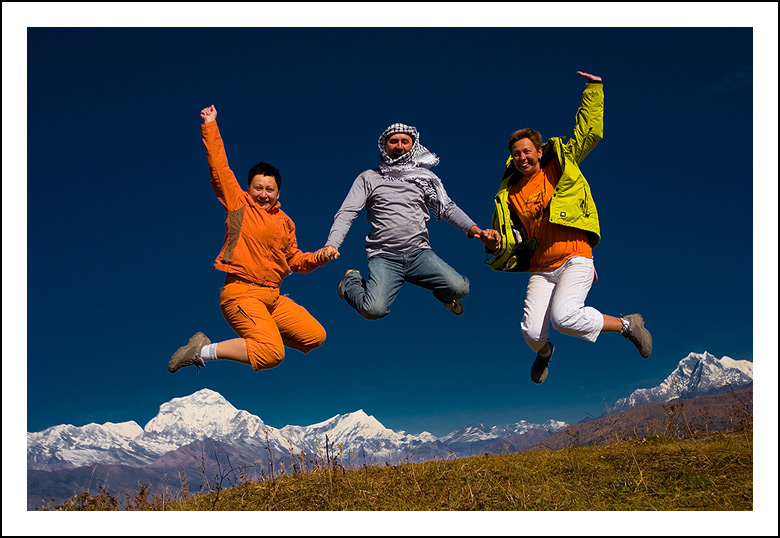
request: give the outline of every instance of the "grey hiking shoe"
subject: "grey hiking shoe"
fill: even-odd
[[[639,314],[632,314],[622,318],[629,322],[628,326],[624,327],[621,334],[635,345],[643,358],[647,358],[651,354],[652,348],[652,338],[650,333],[644,326],[643,317]]]
[[[554,352],[554,345],[548,341],[550,349],[549,354],[545,356],[538,352],[531,369],[531,378],[534,383],[539,384],[543,383],[547,376],[548,372],[548,368]]]
[[[193,365],[198,366],[198,374],[200,367],[204,367],[205,363],[199,354],[203,346],[211,344],[210,340],[202,332],[198,332],[190,338],[188,344],[178,349],[174,354],[169,362],[168,369],[169,373],[174,373],[183,367]]]
[[[359,271],[354,269],[350,269],[345,272],[344,276],[341,281],[339,281],[337,285],[337,289],[338,297],[343,300],[345,299],[344,294],[343,296],[342,286],[347,275],[352,272],[358,272],[359,274]]]
[[[456,299],[451,301],[442,303],[455,315],[459,316],[463,313],[464,309],[462,304],[461,299]]]

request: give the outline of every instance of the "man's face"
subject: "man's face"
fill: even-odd
[[[275,204],[279,195],[279,189],[273,176],[259,175],[255,175],[252,179],[249,188],[249,193],[262,209],[267,210],[271,209]]]
[[[515,142],[512,146],[511,155],[515,168],[522,173],[524,177],[530,177],[540,170],[540,160],[542,157],[542,149],[536,149],[531,140],[526,137]]]
[[[407,134],[401,133],[394,133],[386,139],[385,151],[391,159],[395,160],[411,150],[413,146],[413,138]]]

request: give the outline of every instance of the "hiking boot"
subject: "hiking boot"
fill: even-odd
[[[621,334],[635,345],[643,358],[647,358],[651,354],[652,348],[652,338],[650,333],[644,326],[643,317],[639,314],[633,314],[621,318],[628,321],[628,325],[623,328]]]
[[[343,300],[345,299],[344,294],[343,296],[342,286],[347,275],[352,272],[359,272],[358,270],[350,269],[345,272],[344,276],[341,281],[337,284],[337,289],[338,297]]]
[[[456,299],[448,302],[444,302],[444,304],[454,315],[459,316],[462,314],[464,309],[462,304],[461,299]]]
[[[549,347],[549,353],[545,356],[538,352],[531,370],[531,378],[534,383],[541,384],[546,379],[548,372],[548,368],[551,361],[554,350],[554,345],[548,341]]]
[[[170,373],[174,373],[181,368],[187,366],[194,365],[198,367],[198,374],[200,367],[205,367],[205,363],[199,354],[203,346],[211,344],[210,340],[203,333],[199,332],[190,338],[187,345],[180,348],[176,351],[169,362],[168,369]]]

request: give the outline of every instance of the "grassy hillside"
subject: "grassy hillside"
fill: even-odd
[[[682,439],[660,435],[616,442],[607,446],[585,446],[501,455],[487,455],[461,459],[380,467],[343,468],[338,454],[320,462],[315,468],[256,481],[243,480],[235,487],[224,489],[219,486],[228,472],[241,474],[241,469],[231,469],[209,485],[208,491],[189,494],[185,483],[176,495],[152,496],[143,485],[136,496],[119,501],[104,491],[98,495],[81,494],[60,505],[42,508],[52,510],[228,510],[232,511],[293,510],[341,511],[346,510],[395,511],[468,510],[565,510],[569,511],[620,510],[628,511],[663,510],[753,510],[753,450],[752,427],[734,431],[708,433]]]

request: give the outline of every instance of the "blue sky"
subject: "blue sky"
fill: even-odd
[[[776,61],[769,72],[755,68],[766,59],[753,55],[753,21],[714,9],[712,27],[620,27],[521,27],[521,5],[512,5],[506,28],[479,27],[492,11],[445,28],[424,8],[423,27],[317,27],[317,21],[236,29],[228,14],[209,28],[148,27],[140,18],[131,28],[71,28],[55,22],[27,23],[26,93],[4,81],[3,290],[20,294],[26,310],[3,299],[4,418],[8,388],[26,385],[26,431],[39,431],[54,425],[135,421],[143,427],[166,401],[207,387],[275,427],[311,424],[361,408],[391,429],[444,435],[469,423],[499,424],[595,418],[619,398],[662,381],[690,351],[772,363],[756,375],[776,374],[776,340],[762,350],[753,337],[776,329],[753,316],[765,301],[776,305],[776,249],[769,253],[770,293],[754,292],[754,254],[754,231],[776,246],[776,206],[777,178],[774,160],[768,178],[760,176],[761,148],[776,153],[776,103],[770,117],[752,109],[768,83],[777,96]],[[602,242],[593,252],[599,276],[587,303],[610,315],[641,313],[654,337],[653,355],[644,361],[628,341],[608,333],[593,344],[552,332],[557,352],[545,384],[533,385],[528,374],[534,357],[518,330],[528,275],[499,274],[485,266],[482,246],[443,221],[428,226],[435,252],[472,281],[463,316],[455,317],[423,289],[404,285],[387,319],[368,322],[336,297],[335,285],[348,268],[365,269],[366,214],[357,218],[336,261],[311,273],[286,277],[281,289],[319,319],[329,333],[325,345],[306,356],[291,349],[280,367],[254,374],[250,367],[224,361],[170,375],[165,368],[172,353],[198,330],[217,341],[235,337],[219,311],[218,297],[224,274],[212,267],[224,235],[224,213],[211,188],[199,130],[199,109],[214,103],[231,167],[240,179],[257,160],[271,161],[282,172],[281,206],[295,222],[300,248],[311,252],[324,245],[334,216],[356,175],[377,165],[376,139],[388,124],[401,121],[418,127],[422,143],[442,159],[435,169],[454,201],[482,227],[488,227],[511,132],[530,125],[545,137],[570,136],[584,84],[577,69],[603,76],[605,83],[605,137],[580,166],[591,185],[601,220]],[[28,159],[14,164],[27,179],[6,174],[8,143]],[[181,24],[165,12],[162,27]],[[12,125],[4,113],[18,108]]]

